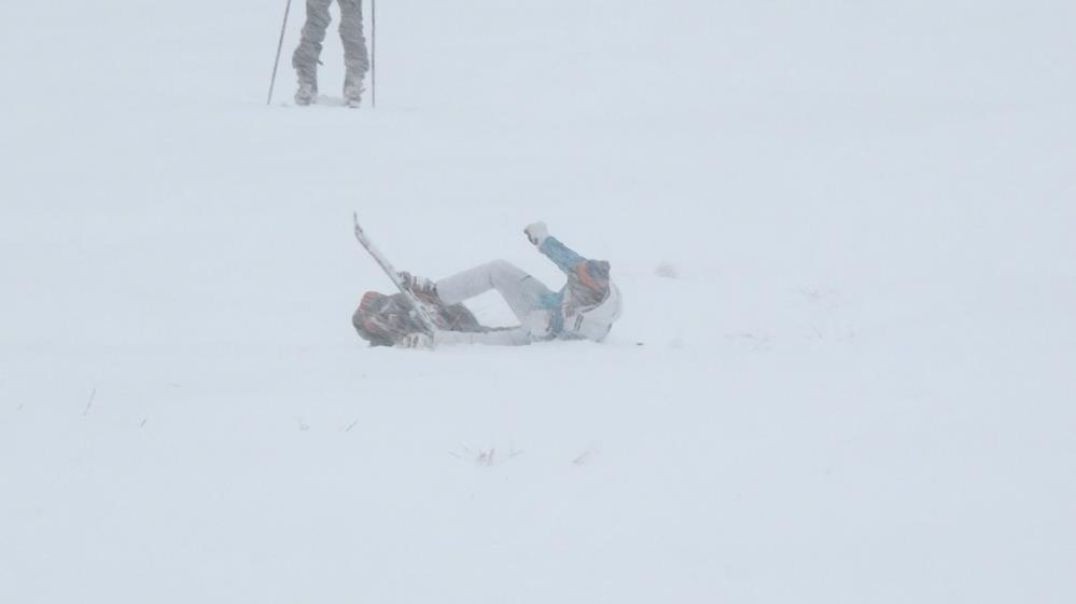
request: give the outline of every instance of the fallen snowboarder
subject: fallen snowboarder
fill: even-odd
[[[524,231],[530,241],[567,275],[567,284],[555,293],[531,275],[503,260],[490,262],[435,282],[403,272],[399,273],[399,281],[424,307],[433,329],[427,328],[423,319],[417,316],[408,297],[401,293],[389,296],[375,292],[367,292],[353,316],[353,324],[359,335],[375,346],[392,346],[412,348],[432,348],[440,345],[461,343],[503,345],[523,345],[541,341],[587,339],[602,342],[621,313],[620,291],[609,279],[609,262],[585,259],[548,234],[546,225],[540,222],[529,225]],[[521,324],[514,327],[494,328],[481,325],[462,302],[494,289],[498,291]]]

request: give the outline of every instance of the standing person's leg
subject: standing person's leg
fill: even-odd
[[[491,290],[497,290],[521,323],[526,323],[530,315],[537,311],[549,311],[549,302],[556,296],[543,283],[506,261],[498,260],[465,271],[438,281],[436,285],[436,291],[441,300],[449,305],[456,304]]]
[[[295,99],[298,104],[307,105],[317,100],[317,67],[327,29],[331,21],[329,10],[332,0],[306,0],[306,21],[302,30],[301,40],[299,45],[293,53],[292,64],[297,71],[299,87]]]
[[[362,0],[338,0],[341,12],[341,21],[339,30],[344,50],[346,73],[343,93],[345,100],[350,104],[356,104],[360,101],[363,90],[363,80],[369,68],[369,61],[363,29]]]

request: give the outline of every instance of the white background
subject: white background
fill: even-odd
[[[1076,597],[1075,319],[1076,11],[1070,2],[642,0],[382,2],[378,12],[378,108],[339,108],[342,63],[334,25],[325,47],[321,106],[296,109],[289,61],[302,19],[302,2],[293,7],[274,105],[264,102],[283,6],[264,1],[49,0],[1,4],[0,183],[0,601],[14,603],[355,603],[1072,602]],[[539,218],[579,253],[611,261],[626,313],[606,344],[554,343],[514,349],[446,348],[433,352],[365,348],[348,324],[362,292],[392,288],[350,236],[352,210],[396,265],[434,278],[495,258],[506,258],[559,288],[562,276],[526,242],[521,228]],[[485,297],[472,308],[487,321],[504,321],[504,307]]]

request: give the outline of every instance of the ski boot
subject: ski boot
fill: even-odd
[[[299,87],[295,95],[295,101],[298,106],[308,106],[314,103],[316,103],[318,95],[316,84],[311,82],[300,82]]]
[[[345,86],[343,93],[346,105],[350,108],[358,108],[361,103],[361,96],[364,91],[361,85],[355,86]]]
[[[343,97],[348,108],[358,108],[361,102],[361,98],[364,91],[363,83],[363,79],[361,75],[354,75],[350,70],[345,75],[345,81],[343,89]]]

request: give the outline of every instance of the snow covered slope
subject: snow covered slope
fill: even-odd
[[[51,1],[0,5],[5,87],[0,112],[0,603],[217,603],[1072,602],[1076,597],[1076,396],[1076,242],[1075,7],[1066,1],[751,2],[584,0],[570,3],[395,0],[378,6],[378,108],[288,107],[293,83],[285,54],[273,107],[264,102],[283,2]],[[352,210],[396,265],[434,278],[500,256],[559,286],[557,270],[527,244],[521,228],[537,218],[580,253],[611,260],[627,312],[607,344],[559,343],[515,349],[447,348],[432,353],[365,348],[350,329],[349,316],[362,291],[392,287],[350,237]],[[336,98],[342,77],[339,41],[329,36],[322,92]],[[485,298],[474,309],[492,322],[506,319],[499,301]],[[295,47],[302,10],[296,1],[285,49]]]

